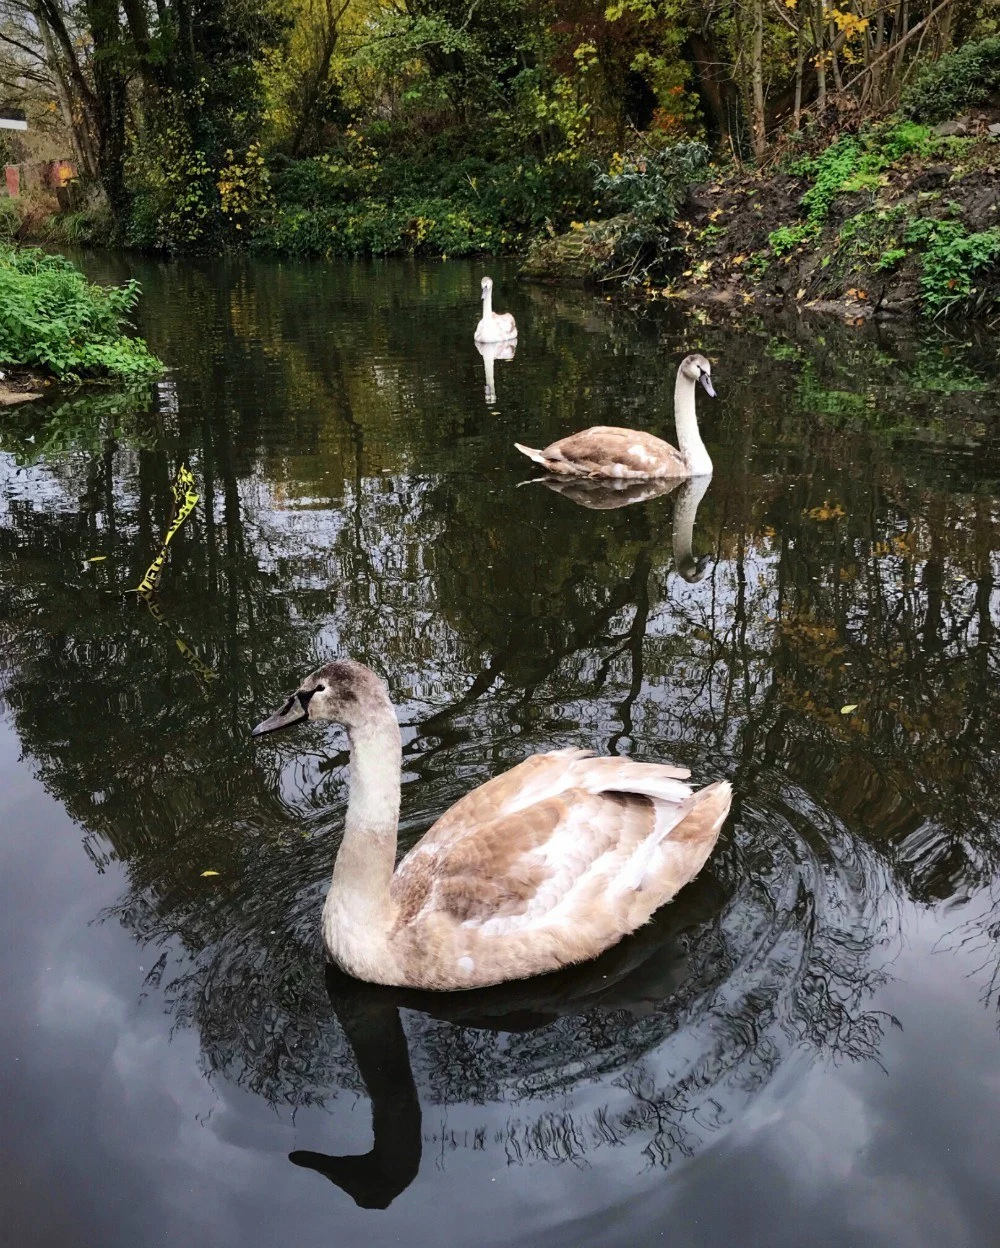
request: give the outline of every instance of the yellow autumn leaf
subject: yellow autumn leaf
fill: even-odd
[[[201,873],[201,878],[217,876],[220,874],[218,871],[212,870],[206,870]]]
[[[842,707],[840,713],[843,715],[849,714],[858,709],[858,704],[849,704]]]
[[[106,560],[108,556],[95,556],[87,558],[86,562],[91,563],[101,562]]]
[[[732,258],[732,265],[740,265],[745,262],[746,258],[747,258],[745,254],[742,253]]]

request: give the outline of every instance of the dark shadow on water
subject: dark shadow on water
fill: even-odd
[[[294,1150],[288,1157],[295,1165],[317,1171],[364,1208],[386,1208],[417,1177],[422,1153],[421,1107],[411,1068],[407,1037],[400,1020],[400,1010],[474,1031],[485,1031],[500,1035],[548,1029],[557,1019],[583,1015],[592,1010],[627,1012],[637,1017],[648,1013],[654,1003],[662,1003],[683,981],[687,973],[686,938],[717,916],[724,900],[714,882],[692,884],[679,903],[664,908],[651,923],[595,960],[555,974],[465,993],[431,993],[364,985],[328,964],[325,975],[326,989],[338,1023],[348,1041],[371,1104],[373,1147],[365,1156],[336,1156],[308,1150]]]

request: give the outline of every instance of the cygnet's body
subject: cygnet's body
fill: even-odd
[[[449,809],[395,867],[401,767],[400,730],[384,684],[362,664],[338,660],[311,674],[280,710],[254,729],[255,736],[310,719],[339,722],[347,728],[351,747],[350,796],[343,837],[323,913],[323,940],[330,959],[354,977],[376,983],[435,990],[474,988],[534,976],[594,957],[642,925],[700,871],[716,842],[731,802],[731,786],[721,780],[695,793],[685,781],[688,771],[665,764],[648,764],[571,749],[536,755],[474,790]]]
[[[699,431],[695,403],[695,387],[699,382],[709,395],[714,397],[709,360],[699,354],[685,356],[678,369],[675,385],[674,415],[679,449],[651,434],[622,427],[596,426],[559,440],[540,450],[514,443],[518,450],[553,474],[633,480],[692,477],[712,474],[713,465]]]

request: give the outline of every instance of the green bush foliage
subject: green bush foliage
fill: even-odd
[[[984,302],[996,300],[986,286],[977,283],[976,278],[1000,265],[1000,226],[971,234],[961,222],[953,219],[915,218],[909,225],[904,235],[904,242],[922,251],[921,287],[924,309],[930,315],[939,317],[982,310]]]
[[[675,244],[670,227],[691,184],[706,174],[711,153],[707,145],[697,140],[686,140],[665,145],[658,150],[646,150],[614,156],[609,171],[598,171],[594,186],[595,192],[614,213],[622,216],[627,224],[616,240],[614,264],[619,276],[629,283],[637,283],[666,272]]]
[[[783,255],[819,233],[826,220],[834,200],[842,194],[866,190],[873,191],[879,186],[882,173],[891,165],[912,153],[925,154],[930,150],[932,139],[929,128],[904,120],[871,128],[856,135],[843,136],[817,155],[799,160],[792,167],[792,172],[809,180],[811,184],[802,196],[801,204],[805,212],[805,221],[782,227],[770,234],[769,242],[776,255]]]
[[[70,381],[91,378],[132,380],[157,373],[163,368],[142,340],[126,334],[127,318],[139,297],[139,285],[133,281],[117,287],[102,287],[89,283],[81,272],[66,259],[34,249],[16,249],[0,243],[0,364],[33,368]]]
[[[22,219],[16,201],[5,197],[0,199],[0,244],[10,244],[15,240],[21,227]]]
[[[1000,37],[992,36],[966,43],[937,60],[924,65],[902,98],[901,111],[911,118],[924,122],[933,123],[952,118],[963,110],[983,104],[1000,86]]]
[[[548,222],[562,227],[594,201],[592,173],[584,162],[546,162],[526,156],[515,159],[484,143],[480,136],[439,135],[416,147],[391,127],[374,126],[363,134],[351,129],[336,151],[301,160],[273,159],[270,168],[270,198],[247,228],[254,249],[297,255],[357,256],[408,253],[458,256],[486,252],[496,253],[517,248]]]
[[[634,153],[613,159],[610,171],[598,173],[594,186],[598,193],[604,195],[615,212],[628,213],[640,221],[651,224],[664,224],[673,219],[692,182],[705,175],[711,154],[706,143],[691,140],[673,143],[656,150]]]

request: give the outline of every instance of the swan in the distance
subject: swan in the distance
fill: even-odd
[[[495,386],[494,365],[496,361],[508,362],[514,359],[517,345],[516,337],[505,342],[484,342],[476,341],[476,347],[483,360],[485,376],[485,402],[489,405],[495,404],[497,396]]]
[[[255,736],[310,720],[337,722],[347,729],[351,753],[350,792],[343,836],[322,916],[323,941],[331,961],[356,978],[380,984],[436,990],[465,989],[523,979],[593,958],[639,927],[698,874],[713,849],[731,803],[731,785],[721,780],[693,793],[685,769],[568,749],[535,755],[469,793],[447,810],[395,868],[400,795],[401,737],[385,684],[368,668],[357,662],[336,660],[313,672],[279,710],[252,730]]]
[[[518,450],[553,474],[586,477],[601,477],[628,480],[706,476],[712,473],[713,465],[699,431],[695,403],[695,386],[700,383],[710,397],[715,397],[709,360],[699,354],[690,354],[682,361],[677,372],[674,397],[675,424],[679,449],[649,433],[619,427],[596,426],[557,441],[540,451],[515,442]]]
[[[482,317],[475,330],[474,338],[477,343],[496,343],[509,342],[517,338],[517,328],[513,315],[509,313],[495,313],[492,308],[493,281],[489,276],[483,276],[481,284],[483,310]]]

